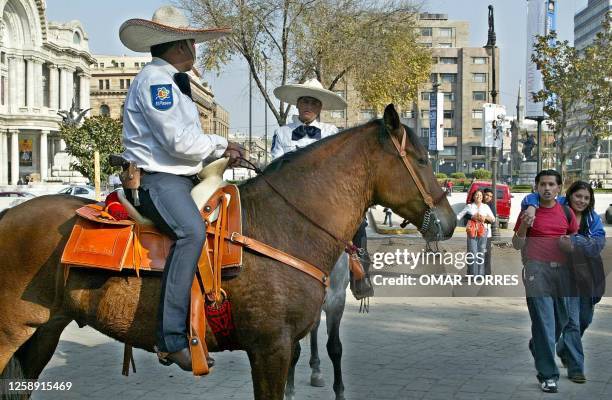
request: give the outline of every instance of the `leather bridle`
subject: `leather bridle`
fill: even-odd
[[[402,132],[401,144],[397,139],[388,129],[382,121],[383,128],[389,135],[398,153],[419,191],[425,203],[428,207],[423,218],[423,222],[419,231],[424,237],[429,230],[433,227],[434,240],[436,241],[442,239],[442,229],[440,220],[435,211],[435,207],[445,196],[444,192],[435,198],[426,190],[423,183],[419,178],[413,166],[408,159],[406,149],[406,141],[407,133],[405,127],[400,125]],[[409,221],[405,220],[401,223],[404,227]]]

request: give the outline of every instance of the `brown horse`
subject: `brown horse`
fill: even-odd
[[[397,111],[390,105],[385,109],[384,118],[343,132],[275,161],[264,172],[266,179],[283,192],[284,199],[259,176],[240,186],[244,220],[244,233],[317,266],[328,274],[343,250],[344,244],[333,238],[295,210],[291,203],[338,238],[347,241],[354,235],[367,209],[374,204],[382,204],[422,228],[425,238],[449,238],[455,229],[455,216],[433,175],[426,151],[412,131],[401,125]],[[63,195],[53,195],[34,199],[0,214],[0,368],[3,379],[19,374],[21,378],[36,379],[52,356],[64,328],[74,319],[80,326],[87,325],[115,339],[153,352],[161,276],[151,274],[141,277],[106,271],[72,269],[65,285],[60,257],[75,221],[74,211],[88,201]],[[236,328],[235,335],[240,348],[247,352],[251,365],[255,399],[282,400],[295,343],[309,332],[319,315],[325,294],[324,287],[310,276],[276,261],[245,251],[241,275],[224,285],[231,298]],[[407,133],[405,148],[413,174],[409,172],[392,141],[393,136],[400,142],[405,129]],[[206,341],[211,352],[219,348],[210,331]],[[439,202],[432,209],[424,204],[425,195],[430,195]]]

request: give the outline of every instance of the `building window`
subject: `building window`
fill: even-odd
[[[439,36],[444,37],[452,37],[452,28],[439,28]]]
[[[472,63],[475,64],[481,64],[479,65],[487,64],[487,57],[472,57]]]
[[[473,77],[472,78],[473,82],[480,83],[486,83],[486,73],[472,73]]]
[[[100,90],[104,89],[104,82],[103,80],[99,80],[99,88]]]
[[[486,155],[486,149],[485,147],[477,146],[472,146],[472,155],[475,156],[475,155],[482,156]]]
[[[482,119],[483,115],[483,110],[475,109],[476,110],[472,110],[472,118],[475,119]]]
[[[421,36],[432,36],[432,28],[430,27],[422,27],[420,30]]]
[[[138,68],[140,66],[138,62],[135,62],[134,65],[134,67]]]
[[[439,155],[449,156],[453,156],[456,155],[457,151],[457,147],[455,146],[444,146],[444,149],[439,152]]]
[[[145,62],[141,62],[140,66],[141,64],[141,67],[143,67],[145,66]]]
[[[444,128],[444,136],[447,137],[452,137],[456,136],[453,128]]]
[[[473,91],[473,100],[476,101],[485,101],[486,99],[486,92],[484,91]]]
[[[403,111],[401,114],[402,118],[409,119],[415,118],[414,117],[414,112],[411,110],[407,111]]]
[[[103,63],[101,63],[99,64],[100,68],[104,68],[105,64]]]
[[[452,101],[451,102],[455,100],[454,92],[444,92],[444,100],[448,101]]]
[[[440,57],[439,62],[441,64],[457,64],[457,58],[455,57]]]
[[[421,128],[421,137],[428,137],[429,135],[429,128]]]
[[[126,88],[129,88],[131,83],[131,80],[130,79],[126,79]]]
[[[482,128],[473,128],[472,131],[472,135],[476,137],[481,137],[482,135]]]
[[[421,95],[421,100],[430,100],[430,98],[431,92],[422,92]]]
[[[125,67],[125,63],[123,62],[121,62],[120,65],[120,67]]]
[[[120,89],[124,89],[125,88],[125,84],[124,79],[120,79]]]
[[[100,106],[100,115],[103,116],[110,116],[110,109],[108,105],[104,104]]]
[[[374,110],[370,109],[365,109],[360,111],[360,119],[363,120],[370,120],[375,118],[375,114]]]
[[[445,73],[441,74],[441,81],[444,83],[456,83],[457,75],[458,74],[450,73]]]
[[[80,45],[81,41],[81,37],[79,33],[78,32],[74,32],[73,37],[73,44],[78,45],[76,46]]]
[[[49,64],[42,64],[42,80],[43,102],[43,107],[50,107],[50,90],[51,92],[50,83],[50,71]]]
[[[109,90],[110,88],[110,81],[111,80],[107,79],[105,81],[105,86],[106,90]]]
[[[429,43],[419,43],[419,45],[426,48],[430,48],[432,47],[432,43],[428,42]]]
[[[3,76],[1,77],[0,78],[0,105],[4,106],[5,104],[5,77]]]
[[[343,110],[333,110],[335,111],[331,111],[331,118],[338,119],[344,119],[345,117],[345,111]]]
[[[5,52],[0,52],[0,63],[5,64],[6,62],[6,56]]]
[[[438,78],[436,73],[432,73],[431,75],[430,73],[430,82],[432,83],[436,83]]]
[[[81,76],[82,71],[75,71],[73,74],[73,98],[75,105],[78,109],[80,109],[82,104],[81,104],[83,99],[81,97],[81,79],[80,74]]]
[[[452,43],[439,43],[437,47],[442,48],[453,48]]]
[[[454,117],[454,110],[444,110],[443,113],[445,119],[453,119]]]
[[[428,109],[426,110],[421,110],[421,118],[425,118],[423,119],[429,118],[429,111]]]

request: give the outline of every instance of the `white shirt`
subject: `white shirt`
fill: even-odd
[[[286,153],[299,149],[319,140],[305,136],[299,140],[296,141],[292,140],[292,131],[303,124],[299,119],[297,115],[293,117],[293,122],[278,128],[276,130],[273,137],[271,152],[272,159],[276,159]],[[319,128],[321,131],[321,139],[339,132],[336,126],[315,120],[309,125]]]
[[[490,208],[487,204],[481,203],[479,207],[474,203],[468,203],[465,207],[457,216],[457,220],[461,220],[467,212],[472,216],[478,214],[488,217],[492,218],[491,222],[495,222],[495,217],[492,212]],[[491,237],[491,230],[485,225],[487,229],[487,237]]]
[[[228,144],[226,139],[220,136],[203,134],[195,102],[181,92],[174,80],[174,74],[180,71],[161,58],[153,58],[134,79],[128,91],[124,108],[123,131],[123,143],[126,149],[123,154],[126,159],[135,163],[139,167],[151,172],[163,172],[179,175],[194,175],[202,169],[202,160],[213,154],[218,158],[223,154]]]

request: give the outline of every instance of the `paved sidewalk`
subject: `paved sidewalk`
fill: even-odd
[[[529,335],[529,319],[523,298],[376,298],[372,300],[370,314],[359,315],[357,302],[350,297],[341,328],[344,351],[343,364],[347,399],[496,399],[612,399],[612,301],[605,298],[597,308],[594,322],[584,340],[588,384],[580,385],[571,382],[563,375],[560,381],[560,393],[556,395],[544,394],[538,388],[532,361],[527,346]],[[55,355],[41,377],[43,381],[72,381],[73,389],[69,392],[38,392],[32,399],[169,399],[252,399],[252,387],[247,356],[242,352],[216,353],[217,366],[210,376],[197,379],[175,367],[164,367],[158,364],[154,355],[140,350],[134,351],[138,373],[125,377],[121,376],[122,345],[88,328],[80,329],[72,323],[64,333]],[[321,354],[323,371],[329,384],[323,388],[309,387],[309,346],[304,344],[296,375],[296,399],[333,399],[330,378],[332,374],[331,363],[325,354]],[[320,334],[320,347],[324,352],[326,335]]]

